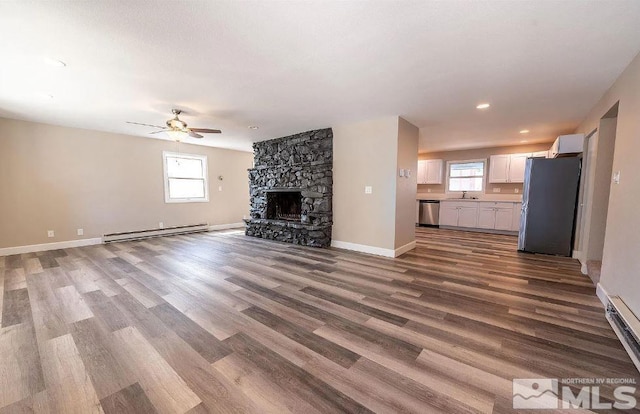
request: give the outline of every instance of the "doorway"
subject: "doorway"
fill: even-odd
[[[614,152],[617,124],[618,102],[600,119],[597,132],[591,135],[587,143],[585,159],[585,167],[583,171],[584,187],[582,192],[580,225],[577,235],[579,241],[578,246],[583,273],[587,274],[596,285],[599,280],[605,239]]]

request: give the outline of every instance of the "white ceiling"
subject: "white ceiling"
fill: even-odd
[[[251,142],[344,123],[398,114],[421,128],[420,151],[516,144],[523,138],[517,131],[529,128],[528,142],[548,141],[559,134],[572,131],[640,49],[640,1],[460,1],[432,2],[422,1],[217,1],[213,2],[103,1],[3,1],[0,6],[0,116],[147,137],[151,129],[125,124],[125,120],[162,125],[173,107],[184,109],[189,126],[222,129],[223,133],[192,142],[250,151]],[[68,63],[66,68],[54,68],[42,62],[44,57],[58,58]],[[492,105],[488,111],[476,111],[475,104],[486,101]],[[259,131],[249,130],[248,125],[259,125]]]

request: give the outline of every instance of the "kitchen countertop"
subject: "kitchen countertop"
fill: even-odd
[[[452,197],[448,197],[444,194],[417,193],[417,201],[424,200],[454,201],[465,201],[488,202],[508,202],[517,203],[522,202],[522,196],[513,194],[511,195],[504,195],[500,196],[490,195],[485,195],[477,199],[469,199],[471,198],[464,199]]]

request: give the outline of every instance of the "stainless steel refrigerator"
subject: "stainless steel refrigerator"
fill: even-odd
[[[538,158],[530,158],[526,161],[522,209],[518,245],[518,250],[528,252],[567,256],[571,256],[572,252],[576,210],[581,166],[581,159],[576,157],[550,159]]]

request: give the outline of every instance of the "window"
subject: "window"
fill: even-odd
[[[459,192],[463,191],[472,192],[482,192],[484,188],[484,177],[486,160],[470,160],[468,161],[451,161],[447,163],[447,192]]]
[[[180,202],[209,202],[208,192],[207,156],[175,153],[163,151],[164,171],[165,197],[165,202],[169,203]]]

